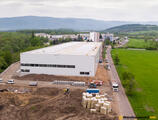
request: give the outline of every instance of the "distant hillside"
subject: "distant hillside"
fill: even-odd
[[[90,19],[86,19],[68,18],[59,18],[45,17],[27,16],[23,16],[25,17],[20,17],[4,18],[0,18],[0,30],[15,30],[32,29],[65,29],[82,30],[104,30],[111,27],[127,24],[132,24],[132,22],[114,21],[103,21]]]
[[[115,27],[110,28],[105,30],[104,32],[110,32],[114,33],[119,32],[133,32],[146,31],[150,31],[155,30],[153,31],[157,30],[156,31],[158,30],[158,26],[156,25],[149,25],[135,24],[126,24],[128,25],[123,25]]]

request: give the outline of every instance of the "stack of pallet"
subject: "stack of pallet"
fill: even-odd
[[[107,94],[103,95],[98,94],[98,92],[94,97],[92,94],[86,93],[84,92],[82,95],[82,104],[84,108],[90,109],[90,112],[93,113],[99,112],[103,114],[109,114],[107,113],[111,112],[112,108],[111,110],[111,102],[109,102],[106,96],[107,96]]]

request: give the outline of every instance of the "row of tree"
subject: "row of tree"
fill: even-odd
[[[66,30],[63,29],[59,30],[25,30],[14,32],[0,32],[0,72],[1,72],[7,68],[8,66],[14,62],[19,61],[20,57],[20,52],[23,52],[39,48],[43,47],[48,46],[47,44],[49,41],[50,45],[54,45],[71,41],[83,41],[82,37],[80,36],[79,35],[77,39],[74,39],[69,38],[63,39],[63,38],[56,40],[50,40],[47,38],[41,37],[37,37],[33,34],[36,32],[44,32],[50,34],[68,34],[73,33],[73,34],[77,33],[71,30]]]
[[[122,83],[125,89],[126,94],[130,96],[132,96],[135,91],[135,77],[131,72],[125,71],[124,73],[123,71],[121,78],[122,76]],[[117,68],[120,64],[121,66],[119,56],[116,54],[114,57],[114,63],[116,66]]]
[[[22,33],[18,32],[0,32],[0,72],[1,72],[5,69],[11,64],[13,64],[11,63],[19,60],[20,52],[22,52],[38,48],[44,47],[44,43],[48,42],[48,39],[45,38],[35,37],[33,33],[29,34]]]

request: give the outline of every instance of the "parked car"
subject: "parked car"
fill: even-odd
[[[108,63],[108,59],[105,59],[105,62]]]
[[[8,80],[8,82],[6,83],[10,84],[14,84],[15,83],[14,80]]]
[[[102,63],[104,61],[100,60],[99,59],[99,63]]]
[[[1,77],[0,79],[0,83],[3,83],[3,79]]]
[[[37,86],[38,84],[38,82],[29,82],[29,86]]]

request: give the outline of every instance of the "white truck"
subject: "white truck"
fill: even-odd
[[[119,86],[117,82],[112,82],[112,88],[114,92],[118,92],[118,90]]]

